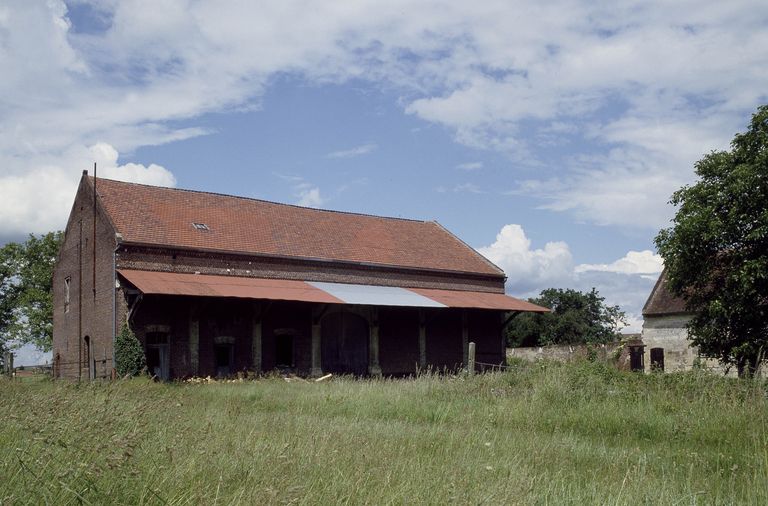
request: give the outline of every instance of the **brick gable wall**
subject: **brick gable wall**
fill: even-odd
[[[84,336],[89,336],[91,358],[109,361],[105,364],[99,362],[96,367],[97,376],[110,372],[112,368],[114,295],[113,253],[116,245],[115,232],[101,206],[97,206],[96,222],[96,275],[94,296],[93,259],[93,229],[94,225],[93,204],[93,188],[85,177],[81,181],[72,209],[53,276],[53,355],[61,365],[57,372],[59,376],[74,379],[88,379],[88,368],[86,364]],[[70,298],[69,311],[65,312],[66,278],[70,278],[69,289]]]

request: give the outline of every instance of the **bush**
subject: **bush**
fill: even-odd
[[[124,324],[115,341],[115,369],[119,377],[130,376],[135,376],[141,373],[146,365],[146,358],[141,344],[127,324]]]

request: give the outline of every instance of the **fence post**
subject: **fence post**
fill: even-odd
[[[469,342],[468,347],[468,371],[470,375],[475,375],[475,342]]]

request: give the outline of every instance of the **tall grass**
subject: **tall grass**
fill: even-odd
[[[0,382],[0,503],[5,504],[481,504],[768,504],[768,406],[764,384],[716,377],[702,373],[644,375],[619,372],[597,363],[560,364],[544,362],[533,364],[516,363],[509,371],[472,377],[426,375],[410,380],[355,380],[344,378],[317,384],[270,378],[244,384],[166,385],[137,380],[106,384]]]

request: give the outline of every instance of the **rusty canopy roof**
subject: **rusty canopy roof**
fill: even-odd
[[[96,183],[98,197],[124,242],[261,255],[360,263],[407,268],[441,270],[504,277],[504,272],[436,222],[400,219],[308,208],[241,197],[128,183],[99,178]]]
[[[481,292],[446,290],[434,289],[411,288],[412,291],[441,303],[448,307],[494,309],[510,311],[537,312],[550,312],[549,309],[509,296],[505,294]]]
[[[180,273],[159,272],[121,269],[118,273],[145,294],[226,297],[271,300],[285,300],[337,304],[356,304],[385,306],[478,308],[511,311],[548,312],[548,309],[499,293],[391,287],[386,286],[309,282],[290,280]]]
[[[233,276],[203,275],[133,270],[118,270],[119,274],[145,294],[224,297],[328,303],[344,303],[341,300],[302,281],[238,277]]]

